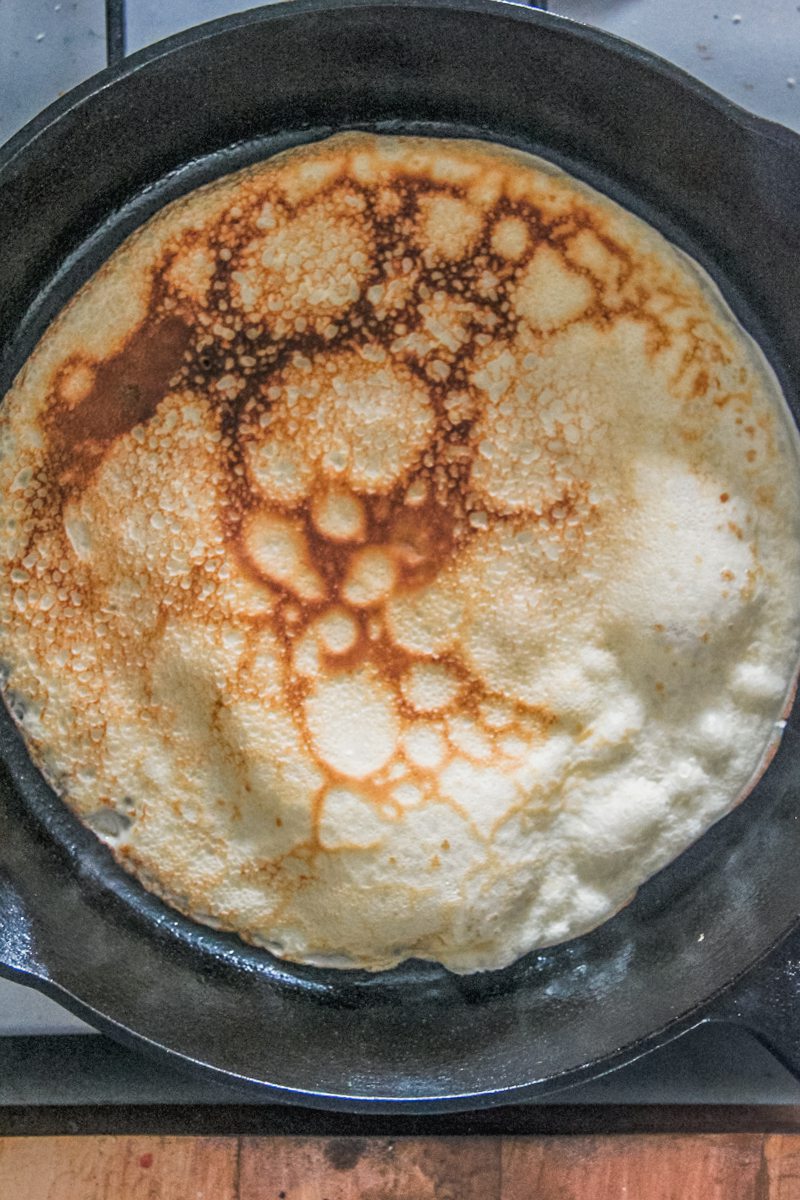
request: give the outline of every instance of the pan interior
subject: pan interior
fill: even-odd
[[[532,946],[552,944],[600,923],[629,898],[636,886],[708,824],[747,780],[784,698],[783,660],[750,621],[761,619],[781,646],[792,636],[789,627],[782,641],[781,631],[790,619],[791,605],[787,597],[794,528],[786,510],[791,510],[793,492],[789,491],[780,511],[786,524],[776,550],[776,501],[757,509],[758,483],[769,484],[774,495],[775,461],[781,470],[791,463],[791,446],[780,443],[767,462],[768,448],[743,434],[740,404],[743,388],[754,435],[762,420],[768,420],[767,383],[761,384],[742,334],[737,341],[721,309],[707,309],[708,283],[689,273],[683,258],[620,210],[605,206],[597,193],[583,193],[562,177],[534,165],[539,161],[488,150],[488,143],[458,140],[388,138],[382,142],[366,134],[315,142],[310,152],[266,160],[274,167],[223,176],[223,188],[190,192],[189,203],[169,207],[147,228],[144,237],[125,243],[125,255],[115,257],[46,336],[26,368],[26,381],[16,386],[8,399],[8,435],[19,451],[6,456],[1,478],[12,499],[25,475],[32,475],[26,518],[3,527],[2,551],[10,555],[17,589],[2,591],[3,622],[8,626],[9,695],[43,713],[23,726],[32,738],[34,760],[51,763],[70,805],[91,824],[123,813],[99,810],[106,797],[142,798],[125,800],[127,831],[120,837],[116,853],[159,894],[176,897],[176,906],[201,921],[221,919],[229,928],[242,929],[246,940],[286,941],[286,957],[311,963],[337,953],[375,969],[404,956],[394,947],[416,945],[421,956],[432,956],[458,972],[502,966]],[[502,324],[500,301],[487,310],[483,275],[442,283],[437,310],[452,303],[452,312],[443,316],[446,323],[468,310],[477,324],[492,320],[493,339],[486,335],[464,338],[456,367],[460,381],[447,381],[445,406],[467,387],[470,400],[482,413],[474,438],[494,437],[483,408],[491,390],[493,412],[498,383],[489,380],[503,361],[518,380],[498,410],[498,446],[504,467],[486,469],[481,443],[467,480],[462,475],[444,491],[437,484],[435,504],[425,506],[433,475],[422,471],[422,450],[434,447],[431,420],[447,423],[446,413],[433,418],[434,406],[442,406],[441,389],[413,383],[411,370],[422,369],[417,350],[394,348],[394,324],[399,320],[416,329],[417,313],[403,311],[399,317],[355,315],[352,330],[345,324],[331,343],[329,332],[318,342],[337,309],[324,300],[325,316],[318,315],[317,301],[302,309],[304,327],[310,321],[315,333],[292,334],[292,315],[282,310],[271,340],[287,336],[289,349],[307,356],[301,366],[286,365],[279,353],[242,332],[237,343],[232,330],[224,328],[228,311],[242,304],[251,321],[262,320],[271,328],[275,319],[262,306],[279,302],[283,286],[278,277],[265,293],[251,259],[265,218],[275,221],[272,207],[263,208],[265,195],[281,206],[281,198],[269,189],[288,187],[289,205],[296,194],[295,173],[335,169],[350,174],[353,204],[361,197],[365,179],[382,180],[400,188],[442,186],[446,170],[462,183],[470,177],[483,190],[466,201],[444,200],[438,192],[420,197],[415,233],[409,232],[409,254],[428,234],[430,218],[444,203],[452,221],[453,207],[460,203],[485,212],[486,182],[495,170],[505,179],[504,194],[522,204],[516,189],[525,185],[536,204],[535,216],[523,206],[531,222],[591,222],[595,246],[610,245],[632,275],[622,291],[599,275],[596,283],[581,285],[577,311],[584,317],[576,328],[559,326],[556,335],[547,306],[543,331],[535,308],[530,312],[526,280],[532,268],[537,280],[542,270],[539,255],[552,256],[551,246],[536,251],[532,267],[515,266],[513,278],[523,283],[505,284],[506,307],[518,304],[521,326]],[[258,564],[258,549],[250,550],[262,535],[260,522],[292,533],[305,518],[297,515],[297,476],[287,492],[268,470],[265,483],[260,450],[283,446],[283,401],[266,399],[264,388],[270,383],[270,396],[289,370],[293,390],[298,386],[297,370],[312,374],[311,394],[325,393],[330,374],[315,373],[343,368],[352,388],[374,375],[379,392],[387,378],[407,381],[410,408],[399,399],[393,420],[406,419],[409,438],[416,438],[405,467],[391,452],[381,471],[395,490],[403,479],[401,493],[383,499],[384,517],[363,516],[374,511],[374,473],[361,449],[355,449],[355,431],[348,432],[356,469],[335,478],[339,487],[344,479],[365,520],[368,520],[373,550],[356,552],[386,556],[382,541],[392,545],[398,538],[393,517],[387,527],[386,505],[398,506],[404,523],[402,537],[415,541],[403,487],[421,487],[424,514],[416,523],[449,521],[438,537],[436,581],[430,592],[414,590],[414,603],[443,604],[453,613],[453,570],[473,581],[456,585],[456,590],[477,594],[483,590],[490,604],[467,608],[459,639],[451,648],[462,673],[455,689],[470,690],[469,705],[452,696],[434,704],[434,711],[445,709],[446,717],[415,717],[409,726],[408,698],[403,709],[403,693],[408,691],[407,675],[398,690],[398,673],[407,671],[410,660],[419,675],[430,667],[417,662],[419,633],[404,641],[404,622],[391,599],[376,610],[372,604],[370,641],[357,632],[357,665],[337,661],[325,682],[328,667],[313,667],[319,682],[300,700],[296,697],[308,675],[309,642],[315,636],[321,603],[328,617],[332,597],[345,606],[350,629],[359,629],[364,610],[350,605],[349,582],[340,590],[336,571],[353,569],[352,546],[331,562],[326,541],[317,562],[313,542],[308,551],[315,565],[306,582],[290,588],[291,609],[266,617],[264,599],[274,592],[261,592],[258,602],[239,599],[239,586],[247,587],[252,575],[252,559]],[[395,750],[398,727],[407,735],[422,728],[435,737],[447,736],[451,755],[448,776],[412,768],[411,780],[427,803],[419,812],[395,816],[390,833],[384,818],[371,809],[362,818],[372,822],[371,847],[341,849],[350,832],[361,835],[353,825],[346,832],[339,814],[337,829],[330,826],[343,803],[340,769],[349,777],[337,748],[331,760],[322,751],[305,708],[330,703],[331,689],[375,687],[379,720],[386,714],[386,727],[381,727],[381,761],[354,770],[353,779],[366,778],[365,787],[373,800],[393,806],[399,778],[408,780],[408,755]],[[132,432],[146,437],[147,446],[127,441],[128,424],[150,416],[150,399],[128,402],[108,392],[80,392],[82,378],[105,379],[109,371],[95,339],[127,319],[127,304],[118,300],[116,283],[123,271],[124,293],[138,295],[138,280],[149,278],[153,253],[159,255],[151,321],[168,322],[153,335],[150,323],[141,338],[154,337],[147,345],[163,381],[188,357],[169,332],[169,345],[162,348],[164,330],[182,329],[185,319],[199,340],[192,366],[182,366],[153,421]],[[749,746],[741,757],[692,745],[697,723],[713,718],[716,730],[729,693],[719,697],[702,687],[718,660],[726,679],[735,665],[730,656],[747,653],[741,668],[782,689],[772,705],[754,713],[737,705],[736,685],[732,684],[731,727],[740,731],[731,741]],[[528,469],[520,456],[519,440],[530,436],[530,387],[542,391],[543,408],[553,408],[547,397],[554,387],[573,423],[569,427],[579,445],[561,450],[556,480],[542,484],[543,463]],[[232,272],[197,291],[195,282],[188,290],[183,240],[176,260],[158,248],[165,231],[182,230],[199,215],[212,245]],[[683,609],[650,587],[632,603],[624,593],[644,574],[659,578],[662,570],[634,530],[635,546],[629,548],[630,521],[626,530],[616,526],[617,513],[627,511],[632,487],[633,512],[648,522],[647,542],[655,532],[669,563],[680,572],[676,587],[688,589]],[[242,488],[241,466],[223,452],[222,461],[208,442],[204,452],[195,440],[187,458],[180,446],[186,441],[182,432],[174,447],[162,423],[182,418],[200,420],[204,439],[234,432],[237,449],[231,453],[244,455],[249,481]],[[42,401],[42,361],[66,364],[57,370],[55,394],[46,402],[52,407],[44,419],[50,446],[43,461],[25,447],[31,408]],[[488,719],[497,726],[496,703],[520,703],[535,707],[511,727],[520,763],[520,739],[533,756],[517,775],[502,750],[509,738],[509,721],[505,711],[499,715],[504,734],[491,735],[482,711],[475,712],[479,697],[496,707]],[[699,573],[683,546],[689,536],[685,524],[678,538],[669,538],[673,509],[684,513],[686,488],[703,513],[702,527],[708,529],[694,547],[713,564]],[[732,354],[732,365],[710,380],[708,366],[700,374],[704,401],[690,406],[697,380],[689,369],[680,386],[670,378],[676,359],[689,352],[704,356]],[[342,222],[369,254],[387,254],[373,238],[389,237],[382,222],[377,226],[353,221],[352,206],[342,211],[341,185],[329,194],[332,222]],[[518,825],[514,811],[506,811],[518,787],[528,788],[534,776],[520,785],[527,772],[545,773],[532,801],[550,815],[529,845],[529,822],[538,818],[528,809]],[[496,611],[487,590],[501,568],[496,555],[502,554],[520,602],[511,612]],[[334,474],[327,459],[333,454],[329,446],[321,463],[312,448],[301,449],[300,500],[321,483],[308,484],[307,470],[333,484]],[[540,521],[534,515],[557,498],[574,509],[572,532],[581,538],[578,549],[569,544],[564,526]],[[496,845],[506,844],[505,865],[495,876],[477,831],[484,832],[490,788]],[[488,530],[474,538],[451,530],[465,506],[486,505]],[[221,569],[215,537],[225,536],[225,570],[232,570],[236,582],[231,598],[204,602],[211,581],[227,592],[215,573]],[[311,878],[298,892],[291,886],[292,870],[303,871],[294,852],[311,836],[318,839]],[[127,380],[126,393],[148,396],[153,389],[136,366],[140,350],[127,350],[131,368],[114,367],[117,377]],[[51,671],[47,662],[67,652],[78,655],[98,637],[106,650],[94,669],[91,648],[73,673],[67,663]],[[357,367],[353,346],[376,351],[375,339],[399,370]],[[255,226],[234,236],[217,229],[219,204],[236,203],[236,221]],[[290,653],[283,667],[291,681],[275,690],[269,679],[280,667],[272,664],[271,636]],[[645,362],[646,349],[632,332],[677,339],[668,351]],[[183,593],[170,583],[176,556],[189,553],[190,579],[182,578],[180,588],[191,587],[193,598],[187,607]],[[546,750],[570,761],[562,793],[546,782],[553,769]],[[419,869],[434,872],[420,890],[408,861],[415,861],[416,838],[409,832],[416,825],[420,835]],[[520,405],[518,433],[509,438],[501,433],[501,412]],[[513,537],[503,520],[522,521],[534,548],[519,558],[520,530]],[[248,381],[230,374],[235,354],[252,367],[262,358],[262,368]],[[743,579],[762,569],[770,585],[752,595],[756,584],[735,586],[719,577]],[[151,584],[146,590],[148,616],[139,616],[137,574],[150,569]],[[46,616],[37,613],[32,625],[25,595],[36,605],[43,587],[52,600]],[[189,513],[206,513],[199,521],[175,511],[174,487],[194,498],[188,501]],[[618,778],[615,764],[608,765],[607,736],[622,754],[631,753]],[[586,228],[563,248],[566,269],[589,235]],[[705,318],[714,332],[707,344],[683,332]],[[708,440],[694,448],[704,419],[709,428],[711,452],[717,454],[717,467],[707,471]],[[381,872],[381,883],[369,898],[359,896],[359,879]],[[174,534],[147,534],[155,505]],[[511,670],[504,650],[500,667],[491,666],[495,646],[515,643]],[[536,609],[519,606],[525,593],[539,585],[545,590]],[[588,826],[602,824],[593,858],[585,853]],[[303,771],[304,788],[311,789],[313,815],[308,817],[307,794],[294,796],[297,772]],[[473,900],[453,914],[452,888],[461,887]],[[611,449],[599,454],[597,427],[614,431]],[[209,837],[221,846],[212,867],[213,882],[205,865]],[[51,578],[61,579],[61,588],[79,598],[57,604]],[[464,731],[474,730],[479,761],[486,762],[488,745],[493,747],[488,768],[472,762],[475,748]],[[576,768],[590,777],[575,791],[575,759],[586,755],[586,765]],[[354,786],[346,794],[350,807],[365,804],[364,791]],[[628,479],[628,460],[612,444],[628,445],[628,457],[636,460],[635,480]],[[110,319],[98,329],[96,310],[102,293]],[[33,567],[34,581],[26,583],[28,555],[33,544],[39,561]],[[444,343],[437,345],[435,367],[453,361]],[[732,532],[736,518],[749,531],[757,513],[759,535]],[[243,775],[229,771],[231,756],[247,758]],[[424,318],[427,274],[420,281],[417,303]],[[491,203],[486,220],[491,224],[509,201]],[[346,721],[351,745],[360,717],[354,710]],[[661,316],[666,295],[679,315],[671,321]],[[405,916],[405,898],[411,889],[414,899],[408,911],[429,908],[427,919],[418,912]],[[55,487],[40,522],[35,513],[43,505],[43,488]],[[530,889],[542,870],[547,872],[539,900]],[[471,434],[461,436],[469,461],[476,450]],[[647,724],[630,746],[627,742],[633,727],[637,728],[649,710]],[[765,456],[765,463],[747,466],[744,451]],[[621,628],[635,642],[635,655],[622,647]],[[550,704],[560,722],[548,741]],[[595,781],[597,741],[606,764]],[[508,260],[493,261],[498,276],[509,275]],[[519,906],[526,891],[535,907],[523,915]],[[577,336],[571,351],[557,351],[562,339]],[[589,594],[591,628],[586,627],[585,604],[577,598]],[[479,875],[464,876],[465,859],[475,862]],[[307,231],[308,216],[304,207],[293,218]],[[283,911],[274,917],[276,888],[282,891]],[[286,235],[269,232],[262,235],[265,247]],[[149,728],[153,705],[159,706],[158,730]],[[237,639],[246,637],[246,664],[236,649]],[[122,586],[125,598],[119,623],[114,615]],[[101,426],[95,416],[98,406],[111,408]],[[222,724],[216,725],[216,702],[224,697]],[[172,821],[177,805],[184,810],[180,829]],[[664,788],[653,782],[650,772],[665,773]],[[207,768],[192,777],[192,764],[205,760]],[[303,447],[305,433],[300,429],[290,441]],[[452,795],[460,812],[445,809],[444,802]],[[127,509],[128,517],[120,526],[112,514]],[[304,282],[290,309],[302,302],[307,285]],[[386,195],[370,191],[376,205],[387,203]],[[190,262],[196,262],[197,243],[190,237]],[[597,507],[584,498],[590,480]],[[705,653],[698,638],[709,621]],[[601,690],[596,683],[598,669],[609,683]],[[637,325],[631,324],[629,304],[636,304]],[[259,414],[273,425],[264,436]],[[657,515],[651,515],[654,488],[658,494]],[[258,644],[259,661],[253,675],[252,654]],[[398,589],[396,601],[402,607],[409,598]],[[275,883],[263,883],[281,863]],[[523,628],[530,620],[551,630]],[[400,153],[401,179],[397,181],[395,156]],[[318,537],[312,526],[297,537]],[[495,626],[491,633],[476,630],[476,624]],[[97,727],[97,703],[102,709],[102,730]],[[425,582],[418,574],[412,578],[412,589]],[[460,772],[460,784],[452,792],[454,772]],[[428,842],[429,817],[437,823]],[[540,281],[535,286],[537,296],[548,289]],[[223,348],[210,334],[229,339]],[[631,367],[620,367],[620,357],[630,358]],[[228,480],[219,491],[219,469]],[[593,581],[605,578],[611,593]],[[628,844],[626,861],[620,859],[620,848]],[[505,893],[506,876],[517,878]],[[568,845],[559,853],[559,839],[566,837]],[[198,809],[193,797],[206,792]],[[348,289],[355,286],[352,275],[345,276]],[[652,678],[667,680],[652,690]],[[340,908],[338,922],[327,910]],[[218,622],[227,630],[220,643]],[[724,405],[724,411],[711,404],[714,397]],[[370,333],[358,333],[363,319]],[[608,713],[609,704],[617,704],[616,715]],[[739,496],[749,501],[739,512]],[[344,435],[329,426],[333,439]],[[510,353],[496,358],[504,345]],[[559,648],[551,655],[549,639]],[[316,421],[313,408],[305,420]],[[534,768],[542,753],[547,761]],[[547,562],[541,549],[545,535]],[[574,693],[589,693],[581,702]],[[223,777],[220,753],[227,764]],[[607,502],[603,497],[608,493],[617,499]],[[650,374],[658,381],[648,388]],[[501,230],[517,226],[491,225]],[[307,665],[297,665],[299,653]],[[609,852],[615,865],[609,872]]]

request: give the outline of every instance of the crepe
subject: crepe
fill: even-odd
[[[380,970],[417,955],[462,973],[503,967],[534,948],[569,939],[603,922],[743,795],[774,747],[798,662],[800,557],[797,451],[789,411],[767,363],[702,270],[643,221],[544,161],[482,142],[347,134],[287,152],[208,185],[167,206],[122,245],[47,330],[6,397],[0,418],[0,641],[5,696],[36,762],[68,805],[105,840],[121,864],[182,912],[296,962]]]

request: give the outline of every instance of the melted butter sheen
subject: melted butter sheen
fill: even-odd
[[[416,954],[462,972],[493,968],[597,925],[734,803],[761,765],[791,685],[798,644],[798,471],[785,403],[764,361],[701,271],[642,222],[542,161],[480,143],[347,135],[288,153],[210,185],[169,206],[124,244],[48,330],[7,396],[0,420],[0,623],[6,694],[35,758],[67,801],[142,881],[185,912],[295,960],[381,969]]]

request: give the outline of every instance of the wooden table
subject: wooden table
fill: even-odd
[[[800,1110],[742,1110],[694,1114],[699,1124],[765,1125],[767,1131],[708,1133],[488,1134],[477,1136],[275,1136],[136,1133],[8,1136],[0,1138],[0,1200],[504,1200],[800,1200],[800,1133],[770,1132],[770,1128],[800,1128]],[[651,1113],[632,1122],[669,1124],[673,1117]]]

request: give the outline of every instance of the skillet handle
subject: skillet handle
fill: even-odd
[[[800,927],[794,931],[736,985],[717,1000],[706,1011],[706,1019],[738,1025],[751,1033],[767,1048],[796,1079],[800,1082]]]

